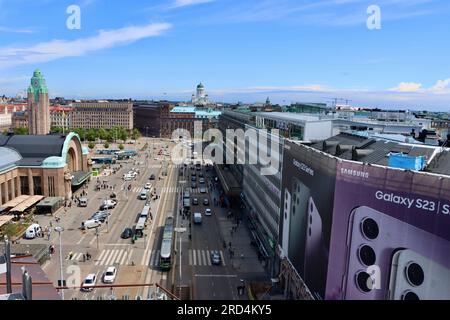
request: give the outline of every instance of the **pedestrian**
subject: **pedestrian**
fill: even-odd
[[[50,241],[51,235],[51,231],[49,230],[47,234],[47,240]]]
[[[51,229],[53,226],[53,224],[51,220],[49,224],[50,226]]]

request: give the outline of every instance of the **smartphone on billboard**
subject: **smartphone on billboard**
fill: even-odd
[[[450,265],[449,251],[450,247],[449,241],[374,209],[363,206],[353,210],[350,216],[347,239],[347,258],[346,271],[343,277],[343,298],[353,300],[381,300],[388,299],[392,258],[399,249],[411,249],[423,255],[433,255],[433,259],[438,260],[446,266]]]
[[[322,240],[322,219],[313,198],[311,196],[308,201],[307,214],[306,233],[305,246],[304,275],[303,277],[305,282],[309,287],[311,291],[319,296],[324,289],[326,275],[325,268],[326,270],[323,245]]]
[[[283,220],[282,239],[282,243],[281,245],[283,250],[287,255],[289,251],[289,230],[291,214],[291,194],[287,188],[286,188],[284,192],[284,199],[283,216]]]
[[[392,259],[389,290],[389,300],[450,300],[450,269],[410,249],[405,249],[395,252]]]
[[[296,267],[302,277],[304,276],[305,246],[308,209],[308,201],[310,197],[310,189],[301,182],[298,178],[294,177],[293,179],[291,191],[292,198],[291,199],[291,203],[289,227],[289,257],[294,266]]]

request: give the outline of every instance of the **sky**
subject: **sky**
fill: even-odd
[[[47,81],[51,96],[63,96],[67,98],[121,98],[189,100],[198,82],[203,82],[211,98],[223,102],[264,102],[268,96],[274,103],[309,102],[330,102],[337,98],[356,106],[423,110],[450,111],[450,1],[446,0],[159,0],[152,1],[138,0],[0,0],[0,93],[12,96],[26,90],[34,69],[40,69]],[[71,5],[80,7],[80,29],[67,28],[67,21],[74,23]],[[368,21],[379,22],[379,28],[368,27]],[[381,15],[374,16],[374,5]]]

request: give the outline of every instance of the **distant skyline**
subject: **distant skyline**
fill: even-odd
[[[447,39],[450,33],[450,0],[245,0],[165,0],[128,2],[99,0],[0,0],[0,94],[15,96],[18,92],[26,90],[34,70],[39,68],[46,79],[52,97],[61,96],[68,98],[116,98],[189,100],[198,82],[203,82],[207,92],[213,100],[224,102],[264,102],[269,95],[273,103],[310,102],[329,102],[335,98],[351,100],[352,105],[397,109],[450,111],[450,43]],[[81,30],[69,30],[65,24],[70,15],[66,11],[71,4],[81,7]],[[366,25],[369,5],[378,5],[381,10],[381,30],[369,30]]]

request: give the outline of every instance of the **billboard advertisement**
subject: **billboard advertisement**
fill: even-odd
[[[337,166],[336,182],[326,290],[326,299],[381,300],[446,299],[450,299],[450,178],[422,173],[392,169],[352,162],[340,161]]]
[[[280,246],[316,299],[321,299],[325,298],[325,293],[332,218],[337,161],[336,159],[305,146],[287,141],[285,145],[283,164],[282,201],[279,240]]]

